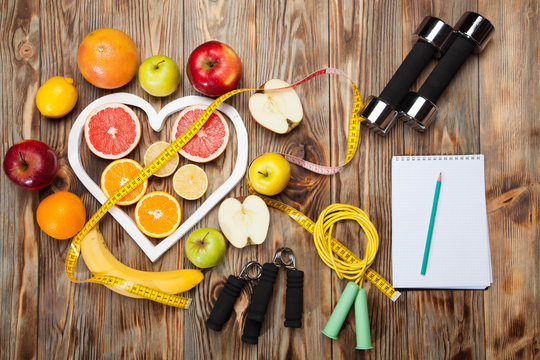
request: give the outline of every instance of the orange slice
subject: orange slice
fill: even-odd
[[[144,157],[144,163],[146,167],[160,154],[171,144],[167,143],[169,142],[159,141],[151,144],[146,151]],[[157,171],[153,175],[160,177],[166,177],[172,174],[176,169],[179,163],[179,157],[176,151],[173,156]]]
[[[125,158],[127,159],[121,159],[111,162],[104,170],[101,176],[101,188],[105,195],[109,197],[122,186],[143,169],[141,165],[134,160]],[[117,202],[117,205],[130,205],[136,203],[143,196],[147,189],[148,181],[145,181]]]
[[[206,174],[203,169],[193,164],[189,164],[179,168],[173,177],[173,187],[176,193],[181,197],[187,200],[196,200],[203,196],[208,187],[208,179]]]
[[[135,220],[140,230],[145,234],[151,237],[158,238],[163,238],[173,233],[177,228],[181,221],[181,208],[179,203],[174,197],[167,193],[159,191],[147,193],[137,204],[135,210]]]

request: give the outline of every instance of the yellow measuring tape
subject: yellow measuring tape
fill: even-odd
[[[344,277],[350,279],[354,279],[356,283],[360,282],[364,276],[373,284],[385,295],[393,301],[398,299],[401,293],[393,288],[391,284],[370,267],[373,261],[376,251],[369,251],[369,255],[366,247],[366,256],[363,260],[359,258],[345,246],[340,242],[331,236],[332,229],[324,232],[325,226],[329,225],[325,222],[326,214],[334,212],[339,206],[343,207],[336,213],[334,218],[331,218],[332,224],[338,221],[346,219],[346,214],[342,211],[348,207],[361,211],[363,219],[364,226],[361,225],[366,232],[366,237],[373,248],[375,240],[378,248],[378,235],[373,225],[365,213],[361,210],[350,205],[336,204],[331,205],[324,210],[319,216],[319,220],[315,223],[308,217],[294,208],[273,199],[259,194],[254,190],[246,176],[247,187],[250,192],[259,196],[270,206],[282,211],[288,215],[310,233],[314,236],[314,241],[320,256],[324,263],[334,269],[340,278]],[[332,252],[338,255],[346,263],[338,262],[340,266],[338,271],[334,266],[336,260],[332,254]],[[325,254],[321,257],[321,252],[318,248],[322,248]],[[372,259],[367,263],[366,258]],[[322,230],[316,229],[322,226]],[[351,277],[350,274],[357,275]],[[326,241],[325,245],[322,241]]]
[[[108,275],[94,276],[89,279],[83,280],[77,280],[74,275],[75,269],[80,253],[80,243],[85,236],[115,204],[131,191],[146,180],[162,166],[194,136],[220,104],[228,98],[238,93],[253,89],[237,89],[223,95],[210,104],[196,121],[155,159],[138,174],[131,179],[111,196],[105,202],[90,219],[83,228],[72,240],[66,260],[66,272],[70,280],[77,283],[90,282],[113,287],[156,302],[184,309],[188,308],[191,302],[191,299],[179,296],[167,294],[157,290],[116,277]]]
[[[73,239],[66,260],[66,272],[70,280],[77,283],[91,282],[114,287],[153,301],[181,308],[189,308],[190,299],[183,297],[164,293],[127,280],[107,275],[95,276],[85,280],[77,280],[74,275],[75,269],[80,253],[80,243],[85,236],[115,204],[131,191],[146,180],[162,166],[190,140],[200,129],[219,105],[227,99],[241,92],[259,90],[254,88],[235,89],[219,97],[208,106],[195,122],[154,160],[110,197],[104,203]],[[308,163],[300,159],[286,155],[287,160],[316,172],[326,174],[336,173],[348,163],[354,155],[359,141],[359,125],[361,120],[357,115],[363,105],[359,91],[353,81],[349,79],[354,89],[355,99],[350,119],[346,160],[343,165],[336,167],[329,167]],[[314,223],[303,214],[288,206],[268,198],[262,197],[268,204],[287,213],[313,234]],[[368,267],[366,277],[387,295],[394,300],[397,292],[380,276]],[[361,262],[358,258],[337,240],[331,239],[332,250],[346,261],[352,263]],[[317,76],[324,74],[334,74],[347,77],[341,70],[327,68],[315,72],[291,86],[295,87]]]

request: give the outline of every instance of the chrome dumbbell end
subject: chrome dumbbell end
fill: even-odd
[[[476,13],[470,12],[465,12],[458,21],[455,26],[454,34],[450,43],[446,45],[447,51],[443,51],[443,56],[437,65],[420,88],[417,93],[410,91],[398,107],[399,113],[398,118],[403,121],[408,125],[419,131],[424,131],[432,121],[437,110],[436,102],[451,80],[455,75],[472,52],[481,52],[485,47],[489,40],[494,28],[492,24],[484,17]]]
[[[427,15],[417,28],[413,34],[413,39],[425,41],[433,46],[436,50],[435,57],[440,58],[441,54],[445,52],[450,42],[454,29],[439,18],[428,16]]]
[[[422,132],[427,128],[433,119],[438,107],[430,100],[414,92],[409,92],[400,107],[399,119],[416,130]]]
[[[470,12],[465,12],[455,25],[455,30],[458,35],[472,40],[476,45],[474,53],[481,53],[490,41],[494,28],[490,21],[478,13]]]
[[[359,116],[366,120],[362,122],[378,134],[384,135],[388,132],[394,123],[398,113],[395,109],[386,102],[378,97],[370,96],[366,102],[364,108],[360,111]]]

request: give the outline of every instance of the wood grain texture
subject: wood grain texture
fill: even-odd
[[[483,333],[476,331],[484,323],[482,293],[478,291],[417,291],[407,293],[407,317],[409,357],[421,359],[432,356],[439,358],[485,358]],[[405,154],[475,154],[479,152],[478,90],[478,57],[472,55],[463,66],[444,92],[438,102],[439,110],[433,123],[423,134],[410,128],[404,127]],[[439,3],[434,6],[432,2],[426,1],[417,4],[403,7],[404,22],[408,30],[404,32],[404,57],[412,46],[410,35],[423,17],[429,14],[446,20],[452,26],[465,11],[476,11],[476,1],[467,1],[456,3]],[[427,76],[425,72],[418,82],[422,83]]]
[[[401,10],[400,1],[366,2],[344,1],[334,3],[330,15],[334,25],[331,29],[331,66],[345,70],[360,87],[361,93],[365,96],[379,94],[401,62]],[[332,202],[346,203],[359,207],[368,213],[379,234],[380,246],[373,268],[391,282],[390,214],[390,170],[388,165],[391,155],[402,151],[402,129],[395,129],[385,137],[380,137],[362,126],[357,154],[350,165],[332,179]],[[385,348],[380,352],[362,352],[355,349],[356,341],[354,309],[351,310],[334,346],[333,356],[337,359],[365,358],[402,358],[406,356],[406,327],[404,298],[394,304],[367,280],[361,286],[367,290],[372,344],[374,348]],[[342,80],[336,79],[333,83],[331,95],[332,103],[331,113],[333,138],[332,145],[333,164],[343,163],[346,155],[346,139],[348,128],[348,119],[353,100],[350,86]],[[357,255],[364,258],[366,242],[364,233],[358,224],[345,222],[338,225],[335,236],[341,240]],[[333,275],[332,310],[338,300],[347,282]],[[378,17],[379,12],[387,14],[384,18]],[[383,62],[379,56],[387,53]],[[366,37],[359,34],[371,34]]]
[[[69,241],[58,241],[41,233],[39,305],[40,317],[38,332],[47,335],[38,337],[38,358],[60,358],[92,356],[109,351],[111,344],[111,338],[98,336],[102,328],[110,327],[111,310],[110,293],[91,285],[77,286],[67,279],[64,262],[69,245]],[[79,95],[77,105],[71,114],[64,119],[56,120],[41,118],[42,140],[50,144],[57,152],[60,164],[59,173],[52,186],[40,192],[40,197],[44,198],[54,192],[62,190],[69,191],[81,196],[90,214],[97,210],[97,202],[85,190],[69,166],[67,158],[67,137],[77,114],[90,102],[101,95],[101,91],[87,83],[77,69],[76,54],[79,43],[86,34],[99,27],[112,26],[110,19],[110,3],[104,2],[99,6],[79,6],[61,1],[47,1],[40,4],[41,30],[41,84],[53,76],[64,76],[73,78]],[[92,174],[98,172],[97,167],[91,165],[87,170]],[[105,229],[112,224],[101,223],[101,228]]]
[[[299,329],[290,329],[283,326],[285,307],[285,293],[286,277],[283,271],[278,276],[258,347],[258,356],[263,359],[286,358],[302,358],[306,356],[329,356],[332,344],[323,340],[320,331],[324,326],[325,318],[320,306],[327,308],[330,294],[330,275],[327,269],[321,269],[321,262],[316,254],[311,235],[284,214],[272,209],[271,214],[272,223],[266,246],[258,248],[258,256],[265,261],[271,260],[277,248],[284,245],[292,248],[296,255],[296,266],[305,272],[304,285],[304,310],[303,327]],[[324,2],[296,1],[264,1],[257,9],[257,33],[260,40],[257,44],[257,83],[262,85],[267,79],[280,78],[292,84],[312,72],[328,65],[328,41],[327,32],[322,30],[328,28],[328,5]],[[296,89],[303,105],[304,117],[302,123],[289,134],[282,136],[274,134],[259,126],[256,131],[257,154],[269,151],[286,152],[315,163],[330,164],[330,134],[328,93],[329,77],[319,77]],[[320,211],[329,204],[329,179],[293,166],[290,186],[277,198],[303,212],[312,219],[316,219]]]
[[[497,32],[479,65],[480,135],[482,153],[486,153],[486,188],[494,283],[484,294],[486,357],[497,359],[537,359],[540,352],[539,318],[538,313],[539,304],[540,252],[539,247],[540,231],[539,227],[540,183],[539,163],[540,144],[539,140],[540,128],[537,115],[540,110],[539,101],[540,88],[538,35],[540,31],[538,2],[530,1],[487,2],[479,1],[479,10],[492,20]],[[490,79],[497,79],[498,86],[494,86]],[[506,30],[520,27],[520,32]],[[519,56],[508,56],[517,52]]]
[[[39,229],[35,222],[34,212],[38,199],[37,194],[15,187],[3,174],[0,180],[2,216],[0,222],[0,258],[1,265],[0,286],[2,293],[0,300],[2,309],[0,339],[0,357],[36,358],[39,315],[38,310],[39,262]],[[39,114],[34,106],[34,99],[40,80],[40,26],[39,5],[37,1],[15,1],[0,5],[0,27],[8,36],[3,36],[0,46],[0,60],[4,68],[3,73],[11,75],[0,77],[0,85],[2,89],[1,111],[2,115],[2,154],[6,153],[11,145],[21,140],[31,138],[40,139]]]
[[[0,29],[5,35],[0,43],[2,101],[0,116],[3,155],[19,139],[36,138],[49,143],[59,154],[60,168],[54,184],[39,192],[25,192],[0,175],[0,207],[1,304],[0,358],[38,358],[335,359],[536,359],[539,353],[538,282],[540,271],[540,223],[539,124],[539,7],[535,1],[419,1],[203,0],[65,2],[60,0],[5,0],[0,7]],[[185,311],[142,300],[123,297],[97,284],[72,284],[65,275],[64,264],[69,242],[55,240],[41,233],[34,219],[38,202],[53,192],[66,189],[82,197],[89,216],[100,206],[77,179],[67,160],[67,135],[78,114],[95,98],[121,90],[141,96],[158,109],[177,97],[196,94],[184,73],[190,51],[211,38],[228,44],[239,54],[244,66],[240,87],[257,87],[273,77],[293,82],[326,65],[342,69],[355,81],[364,97],[379,94],[412,46],[410,35],[425,15],[434,15],[453,25],[465,10],[479,11],[496,26],[492,42],[481,55],[470,58],[439,100],[439,113],[430,127],[423,135],[399,123],[384,138],[363,127],[355,159],[339,174],[331,177],[317,175],[293,166],[292,180],[285,192],[276,197],[315,219],[326,206],[337,201],[364,208],[377,228],[381,244],[373,269],[391,281],[391,220],[390,158],[395,155],[485,153],[487,202],[494,280],[488,291],[408,291],[394,304],[367,281],[363,285],[367,292],[373,350],[356,351],[354,311],[350,312],[336,342],[320,334],[346,284],[319,260],[311,235],[284,214],[271,208],[271,227],[264,245],[239,249],[229,246],[221,264],[205,272],[205,281],[184,295],[194,299],[191,310]],[[249,133],[249,160],[268,151],[287,152],[318,164],[337,165],[344,161],[346,132],[353,94],[346,80],[325,75],[297,88],[306,115],[301,125],[288,135],[277,135],[257,125],[248,112],[249,92],[226,101],[238,110]],[[290,246],[296,254],[298,268],[305,271],[303,328],[284,328],[286,272],[279,272],[258,345],[245,345],[240,340],[251,289],[245,287],[221,333],[203,325],[228,275],[237,274],[247,261],[269,262],[278,246]],[[140,61],[152,55],[166,54],[180,66],[182,77],[179,89],[167,98],[155,98],[143,91],[136,79],[116,91],[94,88],[81,76],[76,64],[77,47],[87,33],[102,27],[115,27],[129,34],[138,46]],[[108,214],[99,224],[111,252],[130,267],[153,271],[194,267],[184,255],[183,240],[153,264]],[[54,75],[73,77],[80,96],[74,111],[61,120],[43,119],[34,104],[38,86]],[[236,157],[236,137],[233,130],[225,155],[203,166],[210,180],[209,193],[228,177]],[[168,139],[174,116],[169,117],[162,133],[152,131],[141,111],[135,110],[142,120],[142,142],[129,157],[141,162],[146,148],[155,141]],[[347,222],[337,226],[335,236],[362,257],[366,240],[358,225]],[[81,152],[84,166],[95,182],[109,161],[96,158],[83,142]],[[148,189],[173,192],[170,179],[152,179]],[[181,201],[184,219],[194,212],[202,201]],[[197,227],[218,227],[216,208]],[[437,62],[432,61],[412,88],[417,89]],[[229,196],[247,196],[245,184],[239,184]],[[80,279],[90,275],[81,263],[76,272]]]
[[[227,277],[232,274],[238,275],[244,264],[256,258],[255,249],[240,250],[229,245],[222,265],[205,272],[206,280],[198,289],[194,295],[194,309],[185,314],[185,331],[183,335],[185,344],[184,357],[205,359],[220,358],[248,359],[257,357],[257,346],[242,346],[240,339],[243,327],[243,316],[249,302],[249,293],[246,287],[236,302],[235,310],[221,332],[216,332],[207,328],[204,323],[208,316]],[[237,52],[243,63],[243,73],[239,87],[249,87],[254,86],[253,80],[255,76],[255,59],[251,55],[255,51],[256,34],[254,21],[239,21],[239,19],[254,19],[255,7],[253,2],[235,1],[219,1],[215,2],[199,1],[184,2],[184,25],[183,29],[184,43],[184,67],[190,53],[198,46],[206,41],[217,40],[229,45]],[[236,158],[236,141],[232,141],[223,156],[209,164],[207,171],[210,181],[217,185],[223,182],[230,174]],[[254,143],[253,125],[249,120],[249,111],[247,111],[247,95],[239,95],[227,102],[238,110],[248,130],[250,144]],[[218,228],[217,215],[218,208],[214,208],[199,226]],[[184,80],[185,95],[198,95],[185,75]],[[229,196],[247,195],[240,184]],[[184,257],[179,260],[186,266],[190,265],[189,260]]]

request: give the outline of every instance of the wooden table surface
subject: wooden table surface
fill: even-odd
[[[1,4],[0,31],[2,153],[21,139],[39,139],[51,145],[60,156],[60,170],[53,184],[41,191],[26,192],[1,175],[1,303],[0,358],[158,358],[275,359],[279,358],[476,359],[537,359],[539,355],[539,133],[539,10],[537,1],[327,1],[224,1],[69,1],[7,0]],[[359,148],[352,162],[337,176],[319,176],[294,166],[290,186],[277,198],[315,218],[329,204],[342,201],[367,211],[380,234],[381,246],[372,268],[391,281],[391,229],[390,158],[395,155],[448,154],[485,154],[486,194],[494,283],[487,291],[406,291],[394,304],[366,281],[373,350],[355,351],[354,315],[351,311],[336,342],[320,334],[346,283],[319,260],[311,235],[279,211],[271,209],[271,226],[265,244],[237,250],[230,245],[221,264],[205,273],[205,281],[185,295],[193,298],[193,305],[187,312],[148,301],[123,297],[97,284],[71,284],[63,269],[69,242],[55,240],[41,233],[34,216],[39,201],[55,191],[68,190],[81,196],[90,215],[98,209],[98,203],[80,183],[67,161],[67,136],[78,113],[96,98],[114,92],[95,88],[85,81],[76,66],[76,51],[85,34],[102,27],[120,28],[134,39],[141,59],[157,54],[169,55],[183,69],[191,50],[208,39],[224,41],[235,49],[244,63],[242,86],[257,87],[270,77],[294,81],[317,69],[330,66],[344,70],[358,85],[362,95],[379,94],[412,46],[410,35],[425,16],[432,14],[452,24],[468,9],[488,17],[495,27],[492,41],[481,55],[470,58],[438,102],[440,109],[433,125],[423,134],[399,124],[384,138],[362,126]],[[249,133],[249,159],[268,151],[287,152],[319,164],[336,165],[344,162],[348,113],[352,105],[352,91],[346,80],[322,76],[297,89],[306,111],[303,123],[290,134],[280,136],[261,128],[250,116],[247,105],[250,94],[241,94],[227,101],[242,115]],[[247,260],[269,261],[278,246],[289,246],[295,251],[298,267],[305,271],[303,328],[284,328],[285,276],[280,273],[258,345],[244,345],[240,340],[245,310],[249,301],[248,290],[243,292],[228,323],[220,334],[209,330],[203,325],[228,274],[236,274]],[[183,240],[153,264],[108,214],[99,225],[112,252],[127,265],[144,270],[167,270],[193,267],[184,255]],[[80,96],[74,111],[61,120],[43,119],[35,105],[36,90],[44,81],[55,75],[73,77]],[[143,91],[136,78],[120,90],[140,95],[158,109],[177,97],[196,94],[183,70],[179,90],[165,99],[153,98]],[[234,163],[235,141],[234,136],[224,156],[204,166],[211,180],[211,189],[227,176]],[[357,224],[340,224],[335,236],[360,256],[366,243]],[[169,136],[153,132],[144,119],[142,141],[130,157],[140,161],[148,145]],[[81,150],[87,170],[96,181],[107,162],[90,154],[84,143]],[[150,189],[173,190],[169,179],[150,181]],[[198,226],[218,227],[216,208]],[[201,202],[182,202],[187,217]],[[247,195],[246,185],[238,185],[229,196]],[[88,274],[83,266],[77,275],[82,278]],[[426,77],[427,69],[413,89]]]

